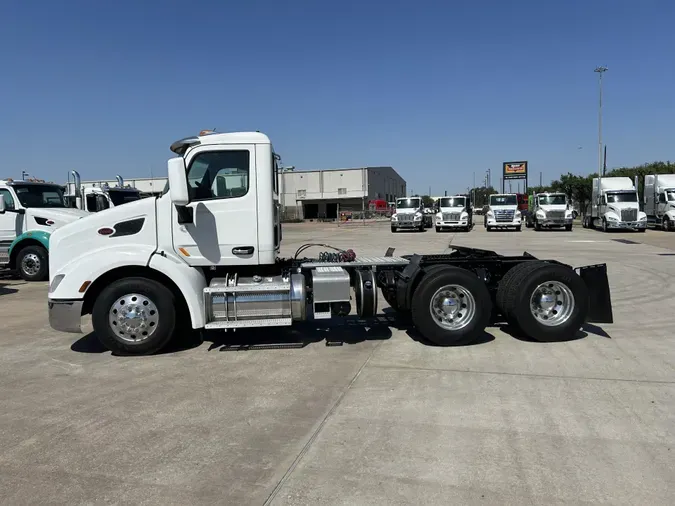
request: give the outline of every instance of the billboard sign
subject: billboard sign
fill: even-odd
[[[503,180],[514,179],[527,179],[527,169],[528,161],[518,161],[516,162],[503,162]]]

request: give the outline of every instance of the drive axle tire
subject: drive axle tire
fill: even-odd
[[[23,248],[19,251],[16,260],[16,267],[21,278],[26,281],[44,281],[48,279],[48,255],[47,251],[43,246],[31,245]]]
[[[136,277],[117,280],[102,290],[95,301],[92,312],[92,324],[97,337],[103,345],[114,353],[124,355],[145,355],[155,353],[164,347],[171,339],[174,333],[176,324],[176,305],[173,293],[163,285],[151,279]]]
[[[584,323],[588,312],[589,302],[588,289],[579,275],[572,269],[566,266],[539,261],[532,261],[519,268],[505,288],[505,292],[498,296],[508,321],[528,337],[541,342],[553,342],[571,339]]]
[[[413,324],[425,338],[437,345],[446,346],[470,344],[477,341],[488,324],[492,310],[491,296],[486,285],[471,272],[457,267],[449,266],[439,266],[425,274],[413,294],[411,313]]]
[[[397,231],[396,227],[392,226],[391,228],[391,232],[394,233],[398,232]]]

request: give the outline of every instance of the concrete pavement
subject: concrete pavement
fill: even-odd
[[[673,299],[675,236],[652,230],[644,234],[604,234],[579,228],[572,232],[485,232],[480,226],[470,233],[390,233],[388,226],[285,225],[283,254],[292,254],[301,243],[313,241],[354,248],[357,254],[381,254],[391,244],[400,254],[442,252],[450,243],[553,258],[576,265],[608,262],[616,324],[589,328],[567,343],[528,343],[492,327],[482,344],[456,348],[424,346],[385,316],[367,326],[351,321],[329,327],[310,324],[291,330],[254,331],[212,336],[206,342],[187,338],[167,353],[151,357],[114,357],[100,347],[92,335],[76,336],[54,332],[47,325],[46,284],[29,284],[0,278],[0,345],[0,490],[5,504],[340,504],[670,504],[675,494],[675,351],[670,313]],[[624,244],[613,239],[629,239],[639,244]]]

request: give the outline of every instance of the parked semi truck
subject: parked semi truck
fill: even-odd
[[[647,215],[639,209],[639,201],[636,186],[629,177],[604,177],[593,179],[592,194],[590,207],[583,221],[583,228],[599,228],[606,232],[615,229],[630,229],[645,232],[647,224]]]
[[[666,231],[675,231],[675,174],[645,175],[644,188],[644,210],[647,217],[648,224],[657,227],[661,228]]]
[[[291,258],[280,258],[281,230],[276,159],[271,142],[262,132],[209,134],[181,139],[170,146],[178,156],[168,161],[168,191],[159,197],[147,198],[95,214],[58,230],[51,236],[50,281],[48,300],[50,326],[59,331],[79,332],[82,315],[91,314],[94,331],[103,344],[116,353],[148,354],[165,347],[183,323],[194,329],[216,330],[289,326],[299,321],[341,318],[355,311],[360,318],[374,317],[378,309],[378,288],[391,307],[409,317],[422,336],[435,344],[450,345],[475,342],[496,314],[533,339],[548,341],[570,338],[585,321],[608,322],[613,318],[605,264],[575,268],[553,260],[541,261],[526,253],[521,256],[501,256],[495,252],[455,246],[450,254],[394,256],[391,248],[381,257],[357,257],[352,250],[319,245],[326,250],[313,257],[306,256],[312,243],[300,247]],[[221,174],[245,174],[242,187],[225,189],[217,183]]]
[[[494,194],[489,196],[489,203],[484,220],[484,226],[488,232],[497,229],[513,228],[520,232],[522,228],[522,215],[519,209],[519,204],[517,194]]]
[[[50,236],[53,231],[66,224],[77,220],[89,214],[84,211],[68,208],[65,202],[61,185],[36,179],[20,180],[5,179],[0,181],[0,267],[16,270],[25,281],[43,281],[48,279],[48,257]]]
[[[128,185],[125,186],[122,176],[116,175],[117,186],[110,186],[106,183],[99,183],[98,186],[82,186],[80,174],[74,170],[71,172],[74,180],[68,180],[65,197],[68,206],[90,212],[97,212],[140,199],[140,191]]]
[[[567,197],[564,193],[552,193],[547,192],[532,195],[530,211],[527,215],[526,220],[526,227],[533,228],[539,232],[543,228],[557,228],[564,227],[566,231],[571,231],[573,227],[573,212]]]
[[[390,220],[391,224],[391,232],[394,233],[400,230],[410,230],[425,231],[425,217],[423,205],[421,197],[411,197],[409,198],[400,198],[396,200],[396,206],[395,211],[392,215]]]
[[[436,204],[438,211],[435,216],[435,227],[437,233],[446,230],[461,230],[470,231],[473,226],[472,211],[469,197],[461,195],[446,197],[439,197]]]

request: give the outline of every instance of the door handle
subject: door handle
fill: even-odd
[[[252,246],[244,246],[242,247],[236,247],[232,249],[232,253],[235,255],[250,255],[254,253],[254,247]]]

